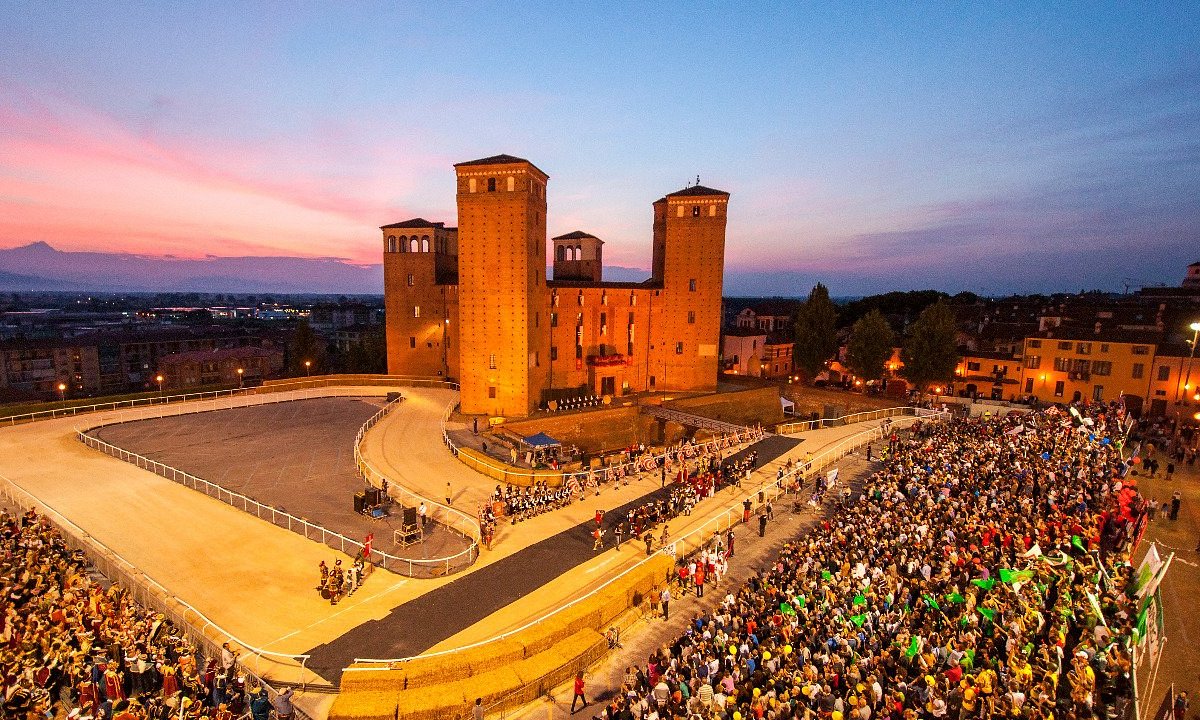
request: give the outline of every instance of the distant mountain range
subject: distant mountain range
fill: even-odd
[[[213,257],[191,259],[118,253],[59,251],[43,241],[0,251],[0,292],[59,291],[132,292],[274,293],[279,294],[381,294],[383,290],[383,264],[357,265],[337,258],[309,258],[278,256]],[[604,269],[604,279],[608,281],[641,281],[650,277],[650,270],[611,266]]]
[[[152,292],[365,294],[382,294],[383,284],[382,265],[358,265],[334,258],[306,258],[279,256],[215,257],[192,259],[119,253],[59,251],[45,242],[35,242],[28,245],[0,251],[0,292],[41,290],[45,291]]]

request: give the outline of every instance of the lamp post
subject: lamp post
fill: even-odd
[[[238,376],[239,385],[239,389],[244,388],[243,383],[244,369],[239,367],[236,371]]]
[[[1190,342],[1190,352],[1188,362],[1187,371],[1183,387],[1185,396],[1190,389],[1190,375],[1194,358],[1196,353],[1197,341],[1200,336],[1200,322],[1194,322],[1189,325],[1189,329],[1193,330],[1193,337]]]
[[[163,394],[163,390],[164,376],[160,374],[159,373],[155,378],[159,388],[160,398]]]
[[[60,401],[65,401],[65,391],[67,387],[65,383],[60,382],[57,386],[58,391],[60,396]]]
[[[306,377],[310,376],[311,363],[312,365],[311,360],[306,360],[305,359],[304,364],[306,371]]]

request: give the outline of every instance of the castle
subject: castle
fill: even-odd
[[[456,164],[458,228],[419,218],[383,226],[386,326],[389,374],[437,376],[458,380],[463,413],[520,417],[554,401],[582,395],[615,396],[640,391],[713,391],[717,383],[725,235],[729,193],[697,185],[667,195],[653,203],[653,256],[651,277],[643,282],[606,282],[602,280],[602,240],[580,230],[553,238],[553,279],[547,281],[547,175],[527,160],[507,154]]]

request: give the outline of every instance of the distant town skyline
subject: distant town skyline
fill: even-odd
[[[287,257],[341,259],[324,265],[341,278],[369,277],[336,267],[379,265],[378,225],[418,216],[454,224],[454,187],[445,179],[453,162],[500,153],[527,157],[549,174],[548,234],[583,230],[604,238],[607,265],[649,269],[650,207],[647,201],[699,180],[730,192],[725,294],[802,295],[818,280],[840,296],[922,288],[993,295],[1180,283],[1186,264],[1200,260],[1200,20],[1190,3],[895,7],[780,4],[749,10],[723,5],[489,6],[304,6],[283,11],[268,5],[9,5],[0,41],[0,250],[44,241],[58,250],[203,258],[281,257],[279,273],[297,267]],[[37,276],[39,267],[4,270]]]

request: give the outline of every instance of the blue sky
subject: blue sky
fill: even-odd
[[[1119,4],[800,4],[455,4],[8,4],[0,34],[0,248],[44,239],[57,247],[189,256],[294,254],[379,262],[378,225],[415,216],[455,222],[452,163],[503,152],[527,157],[550,174],[550,233],[582,229],[604,238],[609,264],[649,267],[651,201],[695,178],[732,193],[726,259],[727,293],[803,294],[819,279],[837,296],[923,287],[990,293],[1120,287],[1122,282],[1179,284],[1186,264],[1200,259],[1200,13],[1194,3]]]

